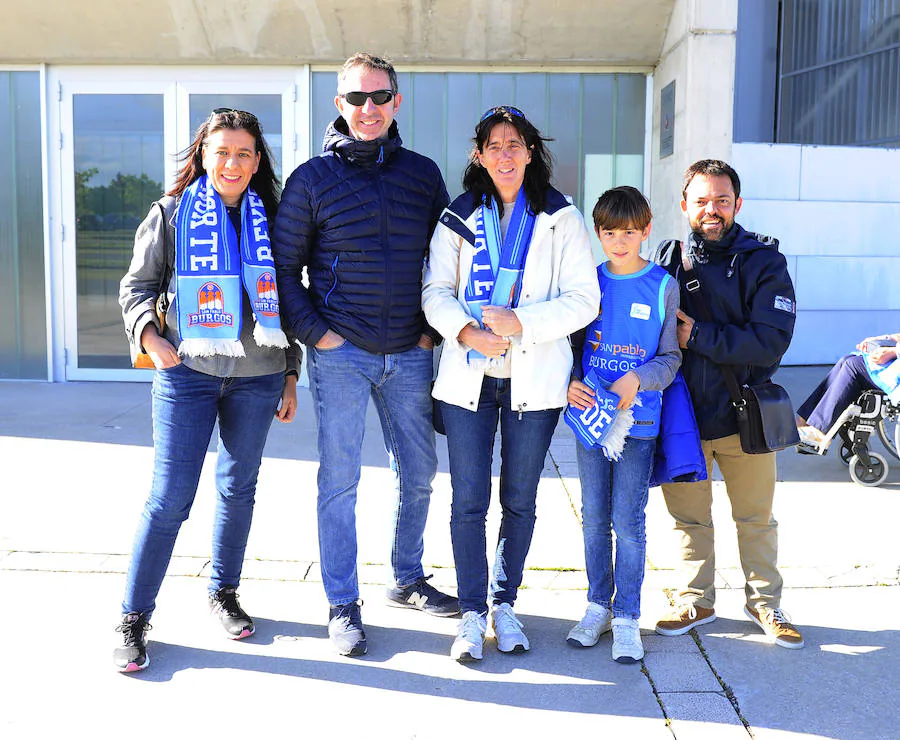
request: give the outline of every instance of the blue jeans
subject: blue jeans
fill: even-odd
[[[492,452],[499,418],[501,437],[500,501],[502,509],[501,525],[490,582],[491,604],[514,604],[534,530],[536,493],[545,459],[561,409],[553,409],[520,413],[510,408],[510,380],[485,376],[476,412],[440,401],[447,437],[452,488],[451,537],[457,572],[458,595],[461,611],[486,612],[488,597],[488,572],[485,523],[491,497]]]
[[[589,601],[611,609],[614,617],[637,619],[640,615],[640,595],[644,575],[646,547],[645,513],[648,497],[648,488],[657,440],[628,437],[620,461],[610,463],[599,448],[588,450],[576,442],[578,468],[582,492],[582,514]],[[613,530],[616,536],[615,561],[613,566]]]
[[[433,351],[415,347],[402,353],[382,355],[368,353],[347,341],[328,351],[309,347],[309,375],[318,427],[318,531],[322,578],[329,604],[336,606],[359,600],[357,565],[356,504],[366,412],[370,396],[373,400],[383,429],[384,442],[394,476],[395,491],[391,556],[393,578],[398,586],[408,586],[422,576],[423,535],[430,501],[431,486],[437,467],[430,392]]]
[[[170,560],[180,526],[189,517],[207,449],[217,417],[219,422],[219,438],[216,473],[217,500],[213,531],[210,593],[226,586],[238,587],[252,517],[258,473],[268,432],[280,399],[284,381],[282,373],[253,377],[222,378],[201,373],[180,364],[155,373],[152,388],[152,411],[155,462],[151,490],[142,513],[134,542],[122,608],[123,612],[153,613],[157,595]]]

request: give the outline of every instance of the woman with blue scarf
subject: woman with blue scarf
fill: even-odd
[[[472,156],[463,176],[464,193],[443,212],[432,239],[423,290],[423,308],[429,323],[445,337],[434,391],[447,435],[452,490],[451,533],[462,619],[450,655],[458,661],[481,660],[488,617],[500,652],[520,653],[530,649],[528,640],[513,610],[533,532],[537,488],[550,442],[565,400],[573,361],[567,337],[597,317],[600,300],[589,236],[581,213],[550,185],[551,159],[543,137],[518,108],[503,106],[489,109],[476,126]],[[502,519],[489,583],[485,521],[491,498],[492,449],[499,421],[501,436],[500,500]]]
[[[864,390],[882,390],[894,404],[900,403],[900,362],[897,345],[900,340],[900,333],[882,335],[865,339],[857,345],[857,351],[842,357],[804,403],[797,410],[797,420],[801,441],[800,450],[810,449],[817,450],[827,434],[846,408],[857,400]]]
[[[208,597],[209,608],[232,640],[253,635],[255,624],[239,604],[237,592],[251,522],[258,472],[272,418],[288,423],[295,415],[298,350],[282,331],[269,231],[281,191],[257,117],[245,111],[218,108],[198,129],[171,190],[154,205],[136,233],[133,259],[120,287],[120,302],[133,357],[143,349],[153,361],[152,408],[155,463],[151,488],[136,533],[122,607],[122,645],[114,651],[114,664],[120,672],[138,671],[149,665],[145,636],[181,524],[189,516],[214,424],[219,423],[219,438],[216,477],[217,496]],[[155,309],[162,285],[169,307],[161,326]]]

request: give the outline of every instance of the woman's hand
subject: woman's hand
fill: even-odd
[[[640,380],[636,373],[630,371],[611,384],[608,390],[620,397],[617,409],[622,410],[630,408],[633,403],[640,386]]]
[[[510,345],[510,341],[504,337],[485,330],[472,324],[468,324],[460,332],[457,338],[462,343],[489,358],[503,356]]]
[[[488,328],[496,335],[504,337],[512,337],[521,334],[523,330],[522,326],[515,312],[507,308],[497,306],[487,305],[482,308],[482,320],[485,326]]]
[[[586,410],[593,407],[595,400],[594,391],[583,382],[573,379],[569,385],[567,393],[567,400],[569,404],[581,410]]]
[[[285,377],[284,382],[284,388],[282,393],[280,405],[274,417],[283,423],[290,423],[294,419],[298,404],[297,397],[297,387],[298,377],[292,374]]]
[[[140,339],[141,344],[151,358],[156,369],[160,370],[173,367],[181,363],[181,359],[173,345],[164,338],[160,336],[154,323],[150,322],[143,328]]]
[[[867,354],[875,364],[881,365],[885,365],[897,358],[897,351],[896,347],[877,347]]]

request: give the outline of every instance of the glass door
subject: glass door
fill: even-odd
[[[155,201],[169,188],[181,163],[177,155],[189,146],[195,130],[215,108],[226,107],[252,111],[259,119],[275,158],[277,174],[290,173],[297,164],[297,143],[306,139],[306,126],[302,126],[303,140],[295,132],[298,91],[304,89],[303,105],[306,109],[306,71],[258,69],[228,71],[227,75],[214,68],[164,69],[58,69],[51,83],[58,89],[58,128],[50,134],[59,137],[60,157],[54,168],[61,187],[50,208],[59,215],[60,230],[53,233],[63,298],[57,298],[56,315],[66,327],[54,343],[55,364],[69,380],[148,380],[152,373],[132,369],[118,302],[119,283],[131,261],[135,232]]]

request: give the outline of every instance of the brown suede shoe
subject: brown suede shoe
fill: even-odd
[[[686,602],[678,605],[662,619],[657,622],[655,629],[658,634],[666,636],[676,636],[685,634],[696,626],[709,623],[717,619],[714,609],[698,606],[691,602]]]
[[[776,645],[790,649],[798,649],[803,648],[805,643],[799,631],[781,609],[770,609],[763,606],[758,610],[746,605],[743,612],[753,621],[769,636],[773,639]]]

